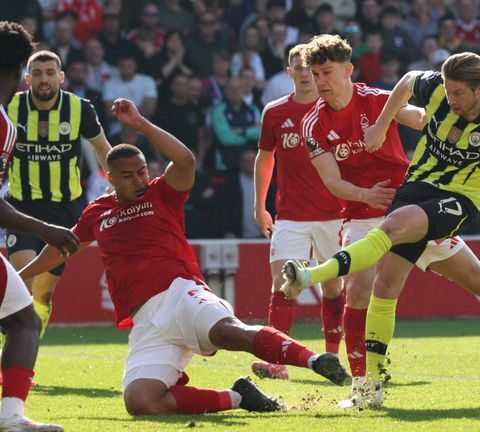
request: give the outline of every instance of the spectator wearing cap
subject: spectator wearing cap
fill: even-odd
[[[452,54],[460,53],[466,51],[467,51],[467,47],[463,43],[460,37],[458,36],[456,23],[453,15],[446,15],[440,19],[439,24],[439,30],[438,35],[439,47],[448,50]]]
[[[457,5],[458,19],[456,23],[457,25],[457,34],[462,41],[465,47],[469,50],[478,53],[480,52],[480,22],[477,18],[478,14],[477,9],[477,2],[474,0],[458,0]]]
[[[127,38],[140,49],[143,59],[149,59],[159,52],[163,45],[165,32],[159,25],[159,9],[156,3],[152,1],[147,1],[141,10],[140,17],[140,26],[132,30],[128,33]]]
[[[352,59],[358,59],[362,54],[368,50],[366,45],[363,40],[362,30],[359,24],[356,20],[352,18],[346,21],[342,32],[342,36],[347,40],[352,48]]]
[[[167,31],[170,30],[179,30],[188,32],[194,27],[194,16],[189,12],[183,9],[179,0],[164,0],[162,5],[159,9],[159,18],[158,25],[163,29]]]
[[[415,45],[410,36],[401,26],[401,11],[394,6],[386,6],[381,13],[381,34],[383,41],[383,50],[396,53],[402,65],[403,64],[407,64],[417,57],[418,50],[414,49]]]
[[[287,13],[286,2],[285,0],[268,0],[267,5],[267,18],[270,24],[277,22],[281,22],[285,24],[286,28],[285,45],[296,44],[298,40],[298,35],[299,31],[298,28],[290,26],[286,23],[286,17]]]
[[[111,66],[116,66],[120,53],[129,50],[138,49],[133,43],[129,41],[122,31],[122,22],[120,12],[117,8],[109,8],[104,10],[104,26],[103,31],[99,34],[98,38],[104,50],[104,60]]]
[[[231,59],[230,66],[231,74],[234,76],[239,76],[241,70],[245,67],[249,67],[254,71],[255,77],[255,87],[260,90],[264,87],[265,81],[265,69],[259,51],[261,51],[260,44],[260,37],[258,29],[254,25],[245,30],[243,37],[240,43],[241,50],[233,55]]]
[[[330,3],[322,3],[316,10],[314,15],[315,27],[315,33],[318,34],[333,34],[331,35],[339,34],[338,30],[335,28],[336,18],[333,7]]]
[[[423,39],[429,35],[436,35],[438,32],[438,20],[433,16],[427,0],[413,0],[412,11],[402,22],[402,26],[411,37],[412,41],[415,45],[417,50],[418,50]]]
[[[195,74],[204,77],[211,75],[213,71],[213,56],[214,52],[221,51],[229,52],[229,45],[219,30],[219,23],[217,17],[213,12],[207,11],[200,16],[197,29],[188,39],[187,44],[187,60],[192,66]]]
[[[137,60],[135,54],[127,51],[121,54],[117,65],[119,76],[112,78],[106,82],[103,91],[103,98],[105,102],[105,108],[110,125],[109,135],[111,136],[120,132],[120,124],[114,120],[111,110],[114,101],[119,98],[125,98],[131,100],[139,110],[140,114],[150,119],[155,110],[157,103],[157,91],[154,80],[149,76],[137,73]]]
[[[55,11],[56,14],[60,14],[67,11],[75,14],[77,18],[74,33],[78,41],[83,45],[90,39],[96,37],[103,30],[103,10],[96,0],[60,0],[57,4]]]

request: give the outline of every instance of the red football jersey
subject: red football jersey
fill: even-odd
[[[0,105],[0,187],[8,167],[9,162],[15,146],[17,135],[16,129],[10,120],[2,105]]]
[[[100,197],[89,204],[82,214],[74,230],[82,242],[97,241],[106,273],[108,288],[114,305],[117,324],[118,328],[127,328],[131,323],[128,315],[133,309],[169,287],[173,280],[178,277],[203,280],[195,255],[184,234],[184,219],[183,206],[189,196],[187,192],[180,193],[169,186],[163,176],[151,181],[147,190],[142,198],[126,204],[119,204],[114,193]]]
[[[396,188],[401,184],[409,162],[405,155],[399,136],[396,122],[392,122],[388,130],[385,142],[380,149],[372,153],[366,152],[364,141],[364,129],[375,123],[386,102],[390,92],[355,83],[352,98],[346,107],[339,111],[332,110],[323,100],[319,100],[302,121],[302,132],[305,142],[310,149],[310,155],[312,159],[328,151],[332,152],[338,164],[343,179],[363,188],[369,188],[381,181],[391,179],[390,187]],[[382,216],[385,211],[371,208],[366,203],[350,201],[346,205],[346,217],[350,219],[364,219]]]
[[[262,116],[262,130],[259,142],[259,149],[269,151],[276,151],[277,176],[276,219],[299,221],[320,221],[337,219],[341,217],[342,205],[326,188],[304,149],[301,145],[300,127],[302,118],[316,103],[301,104],[294,101],[292,94],[271,102],[265,106]]]

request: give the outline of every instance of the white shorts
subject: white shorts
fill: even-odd
[[[445,239],[441,241],[429,241],[425,250],[416,263],[416,266],[423,271],[427,271],[428,267],[431,263],[447,259],[459,252],[465,246],[465,242],[459,236],[454,237]],[[365,237],[370,230],[379,226],[384,218],[379,218],[374,218],[361,220],[357,219],[349,220],[344,222],[342,232],[342,248]]]
[[[156,379],[164,382],[168,388],[174,385],[194,354],[207,355],[213,354],[218,348],[211,344],[208,335],[211,328],[221,319],[234,316],[231,305],[211,292],[204,286],[194,281],[178,278],[173,281],[168,290],[161,292],[147,301],[137,312],[133,318],[134,326],[129,336],[128,351],[123,381],[123,390],[135,379],[145,378]]]
[[[33,303],[32,297],[24,283],[13,267],[1,253],[0,255],[0,297],[1,301],[0,308],[0,320],[15,313],[23,309]]]
[[[324,262],[340,250],[340,231],[342,224],[342,220],[337,220],[314,222],[304,222],[284,220],[279,220],[274,223],[270,247],[270,263],[275,261],[292,259],[309,260],[311,256],[311,250],[313,245],[313,256],[320,262]]]

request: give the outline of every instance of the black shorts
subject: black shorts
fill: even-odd
[[[74,226],[78,219],[83,209],[83,201],[79,199],[66,203],[60,203],[40,200],[34,201],[19,201],[11,197],[7,197],[7,201],[20,212],[48,223],[70,228]],[[41,239],[31,234],[22,233],[10,230],[6,230],[6,245],[9,256],[15,252],[23,250],[34,250],[38,255],[45,245]],[[49,271],[54,275],[60,276],[65,268],[65,263]]]
[[[437,240],[452,237],[463,232],[476,217],[478,210],[469,198],[457,193],[443,190],[424,182],[418,182],[414,183],[405,183],[396,192],[395,197],[391,205],[387,211],[387,215],[397,209],[404,206],[411,205],[416,205],[422,208],[427,215],[429,224],[427,234],[423,239],[415,243],[409,243],[397,245],[391,248],[391,252],[393,252],[414,264],[423,253],[429,240]]]

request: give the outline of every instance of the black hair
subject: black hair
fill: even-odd
[[[25,63],[30,56],[33,50],[35,45],[32,41],[32,37],[24,27],[17,23],[6,21],[0,21],[0,71],[9,72],[18,69],[21,64]]]
[[[108,153],[106,157],[107,165],[110,169],[112,164],[115,160],[133,157],[139,155],[145,157],[139,149],[133,145],[129,144],[119,144],[111,149]]]

